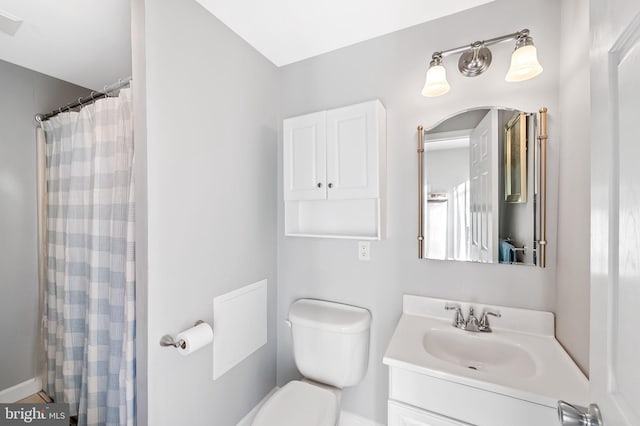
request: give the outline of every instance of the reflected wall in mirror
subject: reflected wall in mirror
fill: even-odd
[[[532,265],[539,264],[537,251],[541,241],[540,222],[539,169],[539,151],[536,147],[536,114],[503,108],[480,108],[460,113],[425,131],[423,143],[424,154],[422,175],[424,179],[421,186],[421,217],[424,236],[421,242],[425,258],[432,259]]]

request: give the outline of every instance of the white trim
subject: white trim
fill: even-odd
[[[340,417],[339,426],[385,426],[347,411],[341,410]],[[275,387],[244,417],[238,422],[236,426],[250,426],[260,408],[280,387]]]
[[[38,392],[42,390],[42,383],[40,377],[36,377],[23,382],[6,389],[0,391],[0,403],[13,403],[17,401],[25,398]]]
[[[340,416],[339,426],[385,426],[371,420],[352,413],[348,411],[342,410]]]

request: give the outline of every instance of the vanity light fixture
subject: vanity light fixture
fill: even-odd
[[[480,76],[490,65],[492,60],[492,55],[488,46],[515,39],[516,45],[511,58],[511,64],[505,80],[509,82],[516,82],[528,80],[540,74],[543,70],[537,58],[537,51],[527,28],[523,30],[510,34],[482,41],[477,41],[469,45],[454,48],[433,53],[429,68],[427,72],[425,85],[422,91],[423,96],[432,97],[443,95],[450,90],[450,86],[446,79],[446,71],[442,63],[443,57],[461,53],[458,63],[458,69],[461,74],[468,77]]]

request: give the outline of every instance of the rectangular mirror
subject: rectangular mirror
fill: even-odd
[[[541,221],[539,184],[540,156],[537,147],[537,114],[502,108],[483,108],[466,111],[455,115],[424,132],[421,178],[421,230],[424,234],[420,248],[424,258],[431,259],[529,265],[539,264],[538,249],[544,240],[540,228]]]

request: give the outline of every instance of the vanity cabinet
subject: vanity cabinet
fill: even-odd
[[[381,239],[381,202],[383,197],[386,163],[386,113],[380,101],[375,100],[363,103],[286,119],[283,123],[283,172],[285,212],[285,235],[367,239]]]
[[[466,426],[470,425],[485,426],[514,426],[554,425],[557,418],[556,407],[529,400],[525,397],[515,397],[506,392],[487,391],[481,382],[474,386],[458,383],[447,378],[439,378],[398,367],[391,367],[389,371],[389,399],[388,426]]]
[[[408,405],[393,401],[388,401],[388,426],[471,426],[471,424],[462,422]]]

